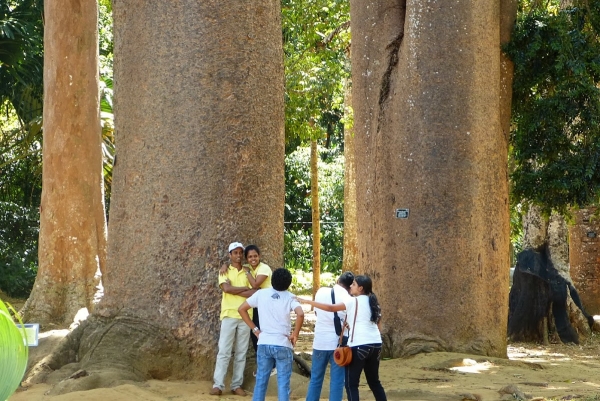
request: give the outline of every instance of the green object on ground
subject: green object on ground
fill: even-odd
[[[24,329],[17,328],[12,316],[13,314],[22,323],[19,316],[10,305],[6,305],[0,299],[0,379],[0,400],[4,401],[15,392],[24,376],[28,360],[28,347],[26,344],[26,337]]]

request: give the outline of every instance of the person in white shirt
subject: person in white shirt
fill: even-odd
[[[381,309],[376,296],[372,290],[372,280],[366,275],[357,275],[350,288],[350,294],[355,297],[347,301],[332,305],[299,298],[299,302],[309,304],[317,308],[332,312],[345,310],[348,317],[347,322],[350,326],[348,346],[352,349],[352,362],[345,367],[345,385],[348,401],[359,401],[358,387],[363,369],[367,383],[373,394],[376,401],[387,401],[385,391],[379,379],[379,366],[381,357],[382,341],[380,331],[378,326],[381,318]]]
[[[278,401],[288,401],[290,396],[290,387],[293,359],[293,347],[297,341],[304,318],[304,314],[301,306],[294,295],[287,291],[292,281],[292,274],[284,268],[278,268],[273,273],[271,279],[272,288],[261,289],[251,296],[239,307],[238,311],[243,320],[258,337],[257,363],[258,367],[252,401],[264,401],[272,368],[277,368]],[[254,307],[260,308],[260,328],[253,323],[248,313],[249,309]],[[296,314],[296,320],[294,331],[290,334],[291,327],[290,314],[293,310]]]
[[[315,322],[312,357],[311,376],[305,401],[318,401],[321,397],[322,386],[327,367],[330,366],[329,401],[341,401],[343,396],[345,369],[334,362],[333,355],[339,341],[346,311],[330,312],[316,308],[315,313],[317,318]],[[315,301],[320,303],[333,304],[340,302],[344,303],[351,298],[349,291],[351,285],[354,280],[354,275],[350,272],[344,272],[338,279],[333,288],[325,287],[319,289],[315,296]],[[339,324],[336,329],[334,322],[335,313]]]

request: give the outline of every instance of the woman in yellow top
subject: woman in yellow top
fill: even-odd
[[[271,288],[271,279],[272,271],[270,267],[260,261],[260,249],[255,245],[248,245],[244,250],[244,255],[248,263],[242,266],[246,271],[248,280],[253,289]],[[252,320],[255,325],[260,328],[258,308],[254,308]],[[257,345],[258,339],[253,331],[251,337],[254,350],[257,351]]]
[[[252,289],[272,288],[271,281],[272,269],[264,263],[260,262],[260,251],[257,245],[248,245],[244,250],[244,255],[248,263],[242,266],[246,273],[247,278]],[[252,320],[256,326],[260,328],[259,322],[258,309],[254,307]],[[256,337],[254,332],[251,333],[251,338],[254,350],[257,351],[257,346],[258,338]],[[219,272],[223,276],[227,271],[228,265],[224,263]]]

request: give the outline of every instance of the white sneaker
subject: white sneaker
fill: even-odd
[[[273,376],[277,374],[277,369],[275,368],[273,368],[270,374],[270,376]]]

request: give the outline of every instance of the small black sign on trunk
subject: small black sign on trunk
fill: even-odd
[[[396,209],[395,214],[396,214],[396,218],[401,219],[407,219],[409,216],[409,209]]]

